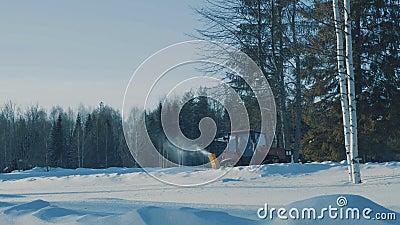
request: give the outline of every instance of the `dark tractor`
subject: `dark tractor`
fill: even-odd
[[[241,131],[236,131],[229,133],[227,139],[226,137],[227,143],[226,150],[221,154],[216,153],[219,157],[221,165],[230,165],[235,164],[235,166],[244,166],[249,165],[252,158],[255,153],[263,154],[267,153],[263,163],[286,163],[291,162],[292,151],[280,148],[272,148],[268,149],[265,134],[261,132],[252,130],[249,131],[243,130]],[[242,148],[245,151],[241,151]]]

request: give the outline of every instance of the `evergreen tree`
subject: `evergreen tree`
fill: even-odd
[[[91,114],[89,114],[86,121],[84,131],[84,138],[82,156],[82,167],[89,168],[96,168],[99,166],[97,161],[96,148],[96,135],[95,120]]]
[[[82,162],[81,157],[82,159],[83,141],[83,137],[84,137],[83,133],[81,117],[79,113],[78,114],[76,120],[71,143],[71,155],[72,165],[70,165],[74,168],[78,167],[78,168],[82,167]]]
[[[48,150],[48,165],[52,167],[58,167],[63,166],[63,162],[64,142],[62,124],[62,117],[60,113],[57,120],[53,123],[53,127],[51,133],[50,140],[50,144]]]

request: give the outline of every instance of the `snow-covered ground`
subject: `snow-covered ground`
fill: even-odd
[[[36,168],[29,171],[0,174],[0,225],[23,224],[137,224],[301,224],[312,224],[316,222],[327,224],[343,224],[341,220],[325,218],[320,220],[280,220],[275,214],[273,219],[260,220],[257,215],[257,210],[268,204],[269,209],[282,207],[287,209],[313,207],[318,210],[331,205],[338,208],[336,200],[340,196],[345,197],[348,203],[346,207],[370,208],[376,212],[400,212],[400,162],[363,164],[361,168],[363,183],[359,185],[348,183],[346,165],[340,163],[327,162],[323,163],[297,164],[277,164],[254,167],[234,167],[227,175],[212,183],[196,187],[178,187],[161,183],[140,169],[111,168],[107,169],[79,169],[75,170],[53,169],[46,173],[43,168]],[[152,169],[151,174],[181,183],[194,176],[208,181],[222,171],[208,169],[200,170],[176,168]],[[347,224],[399,224],[400,214],[396,213],[396,220],[346,220]]]

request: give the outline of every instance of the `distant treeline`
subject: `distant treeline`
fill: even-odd
[[[24,170],[37,167],[90,168],[125,167],[139,167],[131,153],[124,136],[121,115],[118,111],[101,103],[97,108],[90,110],[80,106],[78,113],[70,109],[66,110],[60,107],[53,107],[49,112],[37,105],[30,106],[23,110],[11,101],[0,107],[0,171],[5,172],[16,170]],[[166,138],[163,132],[161,122],[161,108],[166,106],[168,113],[179,113],[178,101],[188,101],[182,109],[179,115],[180,121],[179,125],[184,135],[193,140],[201,135],[198,126],[201,119],[205,117],[211,117],[218,125],[217,136],[225,136],[230,128],[229,117],[220,105],[216,106],[216,102],[204,97],[194,97],[194,93],[187,93],[182,99],[171,102],[167,102],[163,107],[161,103],[154,109],[144,112],[134,108],[130,113],[128,123],[140,132],[132,138],[136,144],[131,150],[140,153],[140,157],[146,157],[149,145],[144,136],[142,124],[139,120],[145,119],[148,133],[154,146],[161,151],[162,145]]]
[[[131,167],[136,166],[135,162],[128,149],[123,135],[122,126],[122,121],[119,112],[101,103],[98,107],[90,112],[82,108],[78,114],[69,109],[66,111],[60,107],[54,107],[48,113],[37,105],[31,106],[24,111],[20,110],[14,103],[10,102],[4,105],[0,111],[0,167],[3,172],[6,172],[18,169],[28,169],[36,166],[43,167],[53,167],[76,168],[80,167],[93,168],[120,167]]]

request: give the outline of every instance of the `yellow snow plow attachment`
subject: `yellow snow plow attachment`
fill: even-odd
[[[219,169],[220,167],[220,165],[215,155],[216,154],[210,153],[209,152],[208,157],[211,163],[213,169]]]

